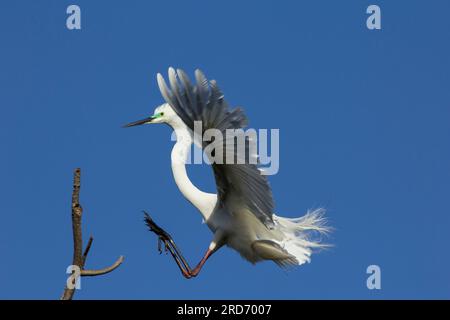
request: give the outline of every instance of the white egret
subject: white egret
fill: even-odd
[[[280,266],[299,265],[309,261],[313,249],[325,246],[316,235],[328,232],[322,209],[307,212],[303,217],[291,219],[278,216],[273,213],[273,203],[272,194],[266,176],[262,175],[257,165],[248,161],[253,155],[246,155],[244,164],[230,163],[211,163],[217,188],[217,194],[202,192],[190,180],[186,171],[186,164],[193,142],[204,148],[210,143],[198,140],[198,136],[194,134],[194,121],[202,121],[202,133],[209,129],[216,129],[224,133],[228,129],[244,128],[248,122],[241,108],[230,109],[215,81],[208,81],[200,70],[195,70],[196,84],[192,85],[185,72],[169,68],[168,74],[171,88],[169,88],[161,74],[157,74],[157,81],[161,92],[166,102],[156,108],[153,115],[142,120],[127,124],[125,127],[147,124],[165,123],[172,127],[176,136],[176,142],[171,153],[171,162],[174,179],[183,196],[198,209],[207,225],[213,233],[213,238],[204,256],[194,269],[190,268],[168,233],[155,224],[153,220],[146,214],[145,220],[151,231],[155,232],[173,256],[183,275],[187,278],[197,276],[207,259],[222,246],[226,245],[236,250],[244,258],[253,264],[265,260],[271,260]],[[224,138],[223,144],[226,149],[231,143]],[[251,153],[247,140],[245,153]]]

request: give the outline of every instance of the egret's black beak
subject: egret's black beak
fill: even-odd
[[[144,119],[132,122],[127,124],[123,126],[125,128],[135,126],[141,125],[149,123],[156,118],[153,116],[151,116]]]

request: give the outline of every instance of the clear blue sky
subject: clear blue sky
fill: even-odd
[[[110,264],[122,253],[126,262],[111,275],[84,279],[76,298],[126,298],[149,299],[176,298],[276,298],[298,299],[321,298],[450,298],[450,232],[450,144],[450,24],[450,2],[446,1],[269,1],[1,1],[0,6],[0,144],[1,148],[0,167],[0,298],[58,298],[62,291],[72,254],[70,207],[73,168],[81,166],[85,240],[92,233],[96,238],[86,267],[99,268]],[[227,247],[212,257],[199,277],[189,281],[183,279],[170,257],[157,255],[156,237],[143,226],[141,209],[147,209],[161,225],[171,232],[193,265],[199,260],[212,236],[194,208],[183,199],[172,178],[170,163],[170,130],[166,125],[123,130],[120,125],[149,114],[162,100],[155,81],[156,72],[165,72],[170,64],[192,73],[198,67],[220,84],[230,104],[244,106],[253,128],[280,128],[280,172],[270,178],[278,214],[292,217],[304,214],[309,207],[325,206],[335,231],[330,240],[336,247],[313,256],[312,263],[286,273],[270,262],[252,266]],[[211,170],[206,166],[191,166],[189,173],[200,188],[214,191]],[[67,31],[65,23],[67,5],[77,3],[82,9],[82,31]],[[382,31],[369,31],[366,27],[366,7],[377,3],[382,9]],[[369,291],[366,287],[366,268],[375,263],[382,269],[382,290]]]

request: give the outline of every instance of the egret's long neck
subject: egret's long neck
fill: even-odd
[[[217,199],[217,195],[204,192],[195,187],[188,177],[186,169],[186,164],[193,141],[192,134],[184,124],[182,124],[173,126],[176,136],[177,141],[172,150],[171,155],[171,162],[173,175],[176,183],[183,196],[195,206],[201,213],[206,222],[213,211]]]

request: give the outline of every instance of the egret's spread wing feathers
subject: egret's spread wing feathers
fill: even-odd
[[[185,72],[179,69],[176,72],[173,68],[169,68],[170,89],[161,75],[157,76],[158,84],[163,97],[187,126],[194,131],[194,121],[202,121],[202,134],[209,129],[218,129],[222,134],[225,141],[202,141],[203,149],[212,143],[223,143],[223,156],[225,157],[227,148],[234,148],[234,164],[227,164],[212,163],[217,186],[219,199],[224,204],[228,193],[233,192],[241,197],[244,203],[257,218],[267,226],[273,226],[272,218],[273,206],[272,192],[265,176],[261,175],[260,171],[255,163],[248,160],[257,158],[257,154],[251,154],[249,146],[250,140],[246,136],[245,154],[238,153],[233,139],[227,139],[226,129],[241,129],[247,125],[247,118],[241,108],[230,109],[215,80],[209,81],[199,69],[195,71],[196,84],[192,85]]]

